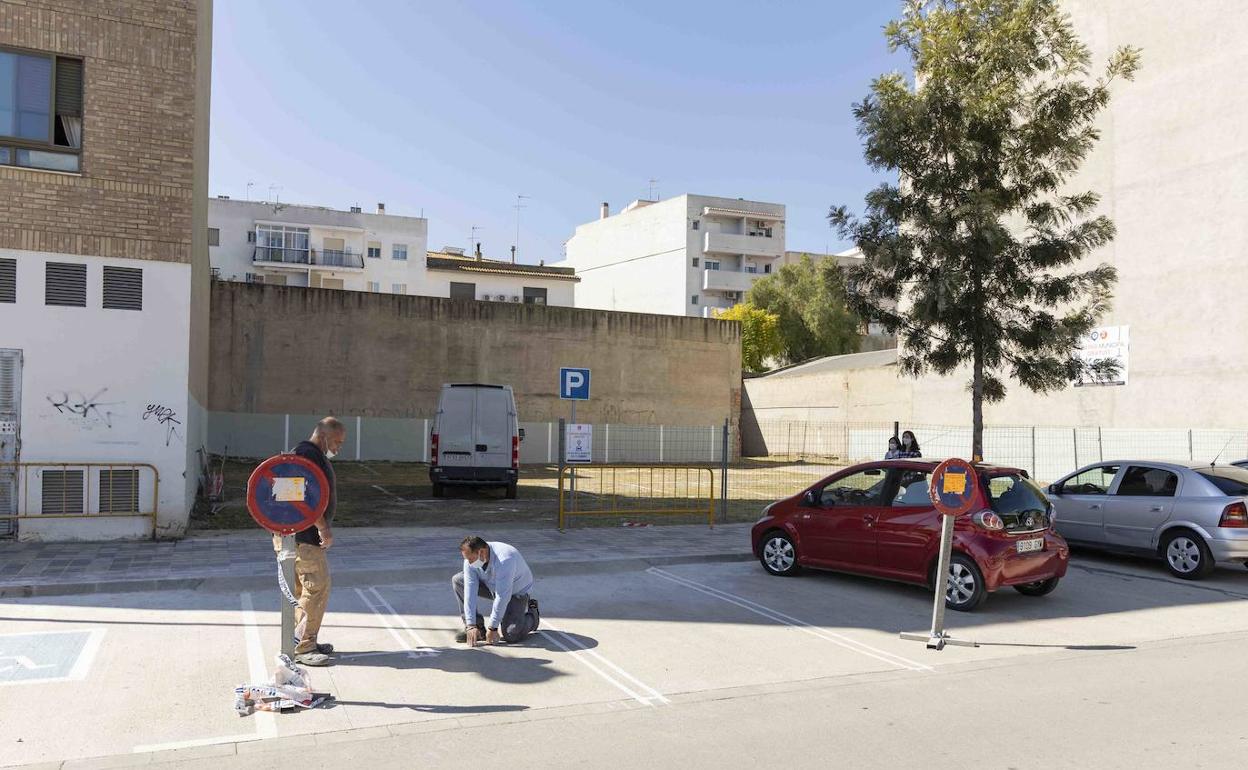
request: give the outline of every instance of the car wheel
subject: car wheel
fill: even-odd
[[[517,484],[509,484],[506,488],[506,494],[505,492],[506,499],[516,499],[517,495]]]
[[[800,569],[797,559],[795,546],[788,535],[780,531],[773,531],[764,536],[760,553],[760,561],[769,574],[780,576],[788,576],[795,575]]]
[[[1188,530],[1180,530],[1168,536],[1162,551],[1168,568],[1172,574],[1182,579],[1193,580],[1203,579],[1208,576],[1215,566],[1210,550],[1199,536]]]
[[[967,612],[972,611],[983,602],[987,595],[982,574],[974,560],[962,554],[954,554],[950,563],[946,584],[946,607],[953,610]]]
[[[1038,581],[1014,586],[1015,590],[1024,595],[1029,596],[1043,596],[1052,592],[1057,586],[1059,582],[1059,578],[1054,577],[1046,580]]]
[[[437,498],[441,498],[445,496],[445,490],[443,485],[439,483],[434,483],[432,486],[432,493],[433,497]]]

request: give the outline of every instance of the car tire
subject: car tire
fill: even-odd
[[[516,499],[517,495],[517,484],[509,484],[506,488],[505,495],[506,499]]]
[[[772,575],[785,577],[796,575],[800,570],[797,557],[796,547],[789,535],[782,531],[777,530],[768,533],[763,536],[760,549],[760,561],[766,571]]]
[[[1031,596],[1035,597],[1044,596],[1054,591],[1060,582],[1059,578],[1056,577],[1045,580],[1013,586],[1016,591],[1026,596]]]
[[[1161,550],[1161,554],[1171,574],[1182,579],[1191,580],[1202,580],[1211,573],[1216,564],[1208,547],[1200,536],[1189,530],[1177,530],[1168,535]]]
[[[985,599],[987,594],[982,573],[973,559],[956,552],[952,557],[949,568],[949,574],[946,579],[946,607],[955,611],[970,612],[977,608]]]
[[[443,498],[445,495],[444,485],[435,482],[432,486],[432,496],[436,498]]]

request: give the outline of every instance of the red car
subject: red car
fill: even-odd
[[[938,463],[920,460],[892,460],[862,464],[838,472],[796,495],[770,504],[752,530],[753,553],[771,575],[790,576],[805,567],[848,572],[932,586],[939,551],[940,515],[929,500],[929,480]],[[955,521],[953,555],[947,582],[946,607],[962,611],[973,610],[991,593],[1007,585],[1028,596],[1043,596],[1053,591],[1067,570],[1070,549],[1054,528],[1054,511],[1042,490],[1019,469],[976,464],[980,482],[973,513],[960,516]]]

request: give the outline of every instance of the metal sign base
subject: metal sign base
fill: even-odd
[[[944,631],[944,622],[947,585],[952,552],[954,524],[954,516],[942,514],[942,527],[940,549],[934,589],[934,600],[931,629],[928,634],[900,633],[900,639],[925,642],[928,649],[941,650],[947,645],[971,647],[978,647],[977,642],[953,639]]]
[[[295,652],[295,615],[294,608],[284,595],[281,600],[281,652],[293,659]],[[295,563],[297,548],[294,534],[281,537],[281,549],[277,557],[286,584],[293,592],[295,584]]]

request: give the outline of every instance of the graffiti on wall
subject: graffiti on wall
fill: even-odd
[[[177,417],[177,413],[174,409],[158,404],[148,404],[142,417],[143,421],[153,420],[159,425],[165,428],[166,447],[170,445],[173,439],[184,440],[178,428],[183,424]]]
[[[89,396],[78,390],[67,390],[51,392],[46,397],[53,410],[53,414],[64,418],[74,423],[81,429],[112,429],[117,412],[112,409],[125,402],[102,400],[109,388],[101,388]]]

